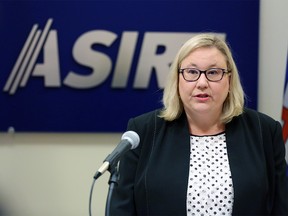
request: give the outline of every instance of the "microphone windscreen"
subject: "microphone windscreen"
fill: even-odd
[[[132,145],[131,148],[131,149],[135,149],[139,144],[140,142],[140,138],[138,134],[136,132],[132,131],[128,131],[126,132],[122,135],[121,140],[126,140],[124,139],[128,140],[128,142]]]

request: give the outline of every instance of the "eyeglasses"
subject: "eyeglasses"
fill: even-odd
[[[215,82],[222,80],[223,77],[226,72],[227,74],[231,73],[231,72],[221,68],[211,68],[207,70],[203,71],[200,70],[195,68],[182,68],[184,69],[179,69],[179,73],[182,73],[183,78],[187,81],[189,82],[193,82],[198,80],[203,72],[208,81]]]

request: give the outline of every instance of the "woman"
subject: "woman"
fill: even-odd
[[[281,133],[281,125],[276,121],[265,115],[244,107],[244,95],[237,69],[230,50],[226,43],[212,34],[200,34],[190,39],[181,47],[172,64],[168,82],[164,90],[163,100],[164,108],[147,113],[130,120],[128,124],[128,130],[132,130],[138,133],[140,137],[139,147],[130,151],[121,159],[119,169],[119,183],[112,194],[111,211],[112,215],[227,215],[288,215],[288,187],[286,174],[285,149]]]

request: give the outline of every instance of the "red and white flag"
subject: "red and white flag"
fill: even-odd
[[[284,143],[286,147],[286,161],[288,164],[288,81],[288,54],[287,56],[286,69],[286,73],[284,87],[283,107],[282,110],[282,118],[283,124],[282,128]]]

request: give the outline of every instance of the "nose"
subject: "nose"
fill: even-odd
[[[196,82],[197,82],[196,86],[199,88],[207,88],[208,86],[208,81],[204,73],[202,73],[199,78]]]

